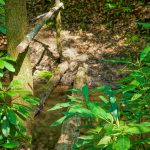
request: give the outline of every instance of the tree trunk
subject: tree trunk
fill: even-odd
[[[13,74],[12,75],[12,80],[21,80],[25,81],[25,82],[22,87],[23,88],[28,91],[33,92],[32,90],[33,84],[32,72],[29,58],[28,51],[27,49],[24,53],[19,54],[16,50],[17,45],[22,41],[26,33],[27,29],[27,17],[26,4],[26,0],[6,0],[6,23],[7,33],[8,43],[7,47],[8,55],[9,53],[12,57],[17,59],[17,61],[15,65],[16,72]],[[20,99],[16,101],[22,104],[26,104],[25,102]],[[29,123],[28,126],[26,122],[23,124],[27,125],[27,129],[29,130],[30,128]],[[30,131],[28,131],[29,132],[30,134]]]

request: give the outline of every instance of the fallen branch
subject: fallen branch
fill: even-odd
[[[63,3],[59,3],[59,5],[56,5],[58,6],[52,8],[50,12],[49,10],[48,14],[47,12],[40,22],[36,25],[35,26],[32,31],[28,34],[26,36],[22,42],[16,47],[16,49],[19,53],[23,53],[28,46],[31,41],[36,35],[38,32],[46,22],[50,19],[52,15],[56,12],[62,7],[64,6]]]
[[[65,122],[64,122],[62,126],[61,135],[59,139],[55,148],[57,150],[72,150],[72,146],[76,143],[80,133],[79,132],[78,128],[81,124],[81,120],[80,117],[76,117],[78,116],[71,118]],[[75,80],[74,84],[74,88],[78,88],[81,89],[83,85],[87,82],[87,76],[86,78],[87,70],[87,66],[83,67],[79,67],[78,70]],[[73,94],[73,96],[78,96],[74,94]]]
[[[35,117],[40,113],[44,106],[46,100],[49,96],[52,91],[58,84],[61,78],[68,69],[69,67],[69,65],[67,61],[62,63],[61,63],[56,70],[52,78],[51,77],[48,83],[47,82],[46,90],[39,96],[40,100],[40,104],[36,109],[34,117],[35,115]]]

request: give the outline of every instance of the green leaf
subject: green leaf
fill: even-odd
[[[0,0],[0,4],[3,5],[5,5],[5,1],[4,0]]]
[[[51,127],[60,125],[61,124],[68,118],[67,116],[63,116],[63,117],[54,122],[50,125]]]
[[[4,64],[6,69],[7,69],[12,72],[15,72],[15,69],[13,65],[5,61],[3,61]]]
[[[106,104],[110,103],[109,102],[104,96],[99,96],[100,99]]]
[[[97,145],[108,145],[111,139],[111,136],[103,136],[105,137],[101,138]]]
[[[79,137],[79,139],[86,140],[93,140],[94,138],[94,136],[93,135],[89,135],[87,136],[83,136]]]
[[[116,142],[113,143],[113,149],[116,150],[128,150],[130,147],[130,142],[129,138],[126,137],[122,135],[118,137],[116,141]]]
[[[2,87],[2,82],[0,80],[0,89],[2,89],[3,85]]]
[[[87,102],[88,102],[89,92],[87,84],[86,86],[85,84],[82,88],[82,93],[86,101]]]
[[[5,66],[4,61],[0,60],[0,69],[4,69]]]
[[[19,122],[13,110],[9,109],[7,115],[8,118],[10,122],[11,123],[15,125],[18,125]]]
[[[34,97],[29,96],[31,97],[27,96],[23,96],[22,99],[30,104],[35,106],[39,104],[39,99]]]
[[[145,59],[144,58],[150,53],[150,46],[146,46],[148,47],[145,47],[143,51],[141,52],[140,59],[141,61]]]
[[[136,100],[142,96],[142,94],[136,93],[132,96],[131,101],[132,101]]]
[[[102,87],[97,87],[92,89],[92,92],[95,92],[100,91],[105,89],[105,86],[100,86]]]
[[[79,89],[69,89],[64,91],[68,92],[79,93],[81,93],[83,92]]]
[[[127,134],[134,135],[135,134],[139,134],[146,133],[150,132],[150,127],[148,126],[136,126],[134,127],[130,127],[124,132]]]
[[[133,145],[142,144],[149,144],[150,146],[150,138],[144,138],[133,142]]]
[[[17,148],[19,145],[18,141],[9,141],[9,143],[6,143],[2,145],[4,148],[10,149]]]
[[[49,111],[56,110],[62,108],[68,107],[76,103],[74,102],[67,102],[65,103],[61,103],[57,104],[53,107],[49,109],[47,110]]]
[[[8,136],[10,132],[9,122],[6,116],[4,116],[2,122],[2,132],[5,137],[9,137]]]
[[[24,82],[25,81],[19,80],[14,80],[9,84],[8,88],[10,88],[22,85]]]
[[[82,99],[80,97],[74,96],[69,96],[68,94],[68,99],[71,99],[69,100],[76,102],[74,101],[79,102],[80,101],[81,103]]]
[[[108,113],[98,105],[99,104],[89,102],[88,105],[88,107],[96,118],[103,119],[103,120],[112,121],[112,117],[111,114]]]

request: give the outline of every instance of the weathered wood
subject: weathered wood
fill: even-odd
[[[36,35],[38,32],[47,21],[51,18],[54,13],[58,11],[62,6],[63,8],[63,3],[59,3],[59,4],[51,9],[52,10],[47,13],[46,14],[38,24],[36,25],[35,26],[32,31],[28,34],[26,36],[22,42],[18,45],[16,49],[19,53],[23,53],[26,49],[31,41]]]
[[[76,117],[78,116],[71,118],[65,122],[64,122],[62,126],[61,135],[59,139],[55,148],[55,150],[73,150],[72,146],[77,142],[77,138],[78,138],[80,133],[79,132],[78,128],[81,124],[81,120],[80,117]],[[77,88],[81,89],[83,85],[87,82],[87,75],[86,77],[87,71],[87,65],[83,67],[79,67],[78,70],[74,83],[74,88]],[[78,96],[74,94],[73,94],[73,96]]]
[[[61,15],[60,10],[58,13],[57,11],[56,18],[56,40],[57,48],[59,55],[60,60],[62,56],[62,51],[61,38],[60,31],[61,33]],[[56,6],[58,6],[60,2],[60,0],[55,0]]]
[[[64,62],[59,65],[58,66],[55,72],[52,77],[52,79],[51,77],[48,83],[47,82],[46,90],[39,96],[40,100],[40,104],[37,108],[35,112],[35,115],[33,116],[37,116],[43,108],[46,100],[49,96],[52,91],[58,84],[61,78],[68,69],[69,67],[69,65],[67,61],[65,62]]]

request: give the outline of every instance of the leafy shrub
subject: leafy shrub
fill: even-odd
[[[9,149],[16,148],[19,146],[19,142],[25,143],[24,142],[29,139],[24,125],[23,126],[23,121],[26,121],[27,119],[31,119],[30,113],[34,110],[23,104],[18,102],[18,100],[25,101],[25,102],[30,104],[31,105],[37,105],[38,103],[37,99],[32,96],[30,92],[26,91],[19,86],[21,86],[23,82],[18,80],[14,81],[12,81],[8,86],[4,86],[2,82],[0,80],[0,148],[4,148]],[[9,56],[5,56],[1,53],[0,64],[0,76],[2,77],[4,74],[4,69],[6,69],[14,73],[15,69],[13,66],[9,61],[13,61],[14,62],[15,60]]]
[[[64,107],[68,107],[67,111],[63,113],[65,115],[57,121],[53,122],[51,126],[56,126],[60,124],[73,116],[78,116],[87,121],[85,125],[78,128],[85,128],[86,130],[84,136],[79,137],[78,142],[74,145],[74,149],[80,149],[80,148],[88,150],[104,149],[111,150],[126,150],[134,148],[135,150],[139,146],[146,146],[143,144],[150,144],[150,139],[143,136],[150,132],[149,112],[150,92],[150,46],[148,46],[141,52],[139,60],[135,63],[115,60],[108,60],[111,62],[118,62],[125,63],[129,64],[134,67],[134,70],[129,71],[128,76],[119,81],[120,87],[119,89],[114,91],[108,86],[98,87],[91,90],[90,92],[100,91],[101,95],[99,97],[101,101],[97,102],[89,101],[89,88],[85,84],[82,89],[74,89],[70,90],[70,91],[79,93],[83,95],[83,98],[74,96],[67,96],[72,101],[58,104],[53,107],[48,111],[60,109]],[[119,96],[116,95],[119,94]]]

